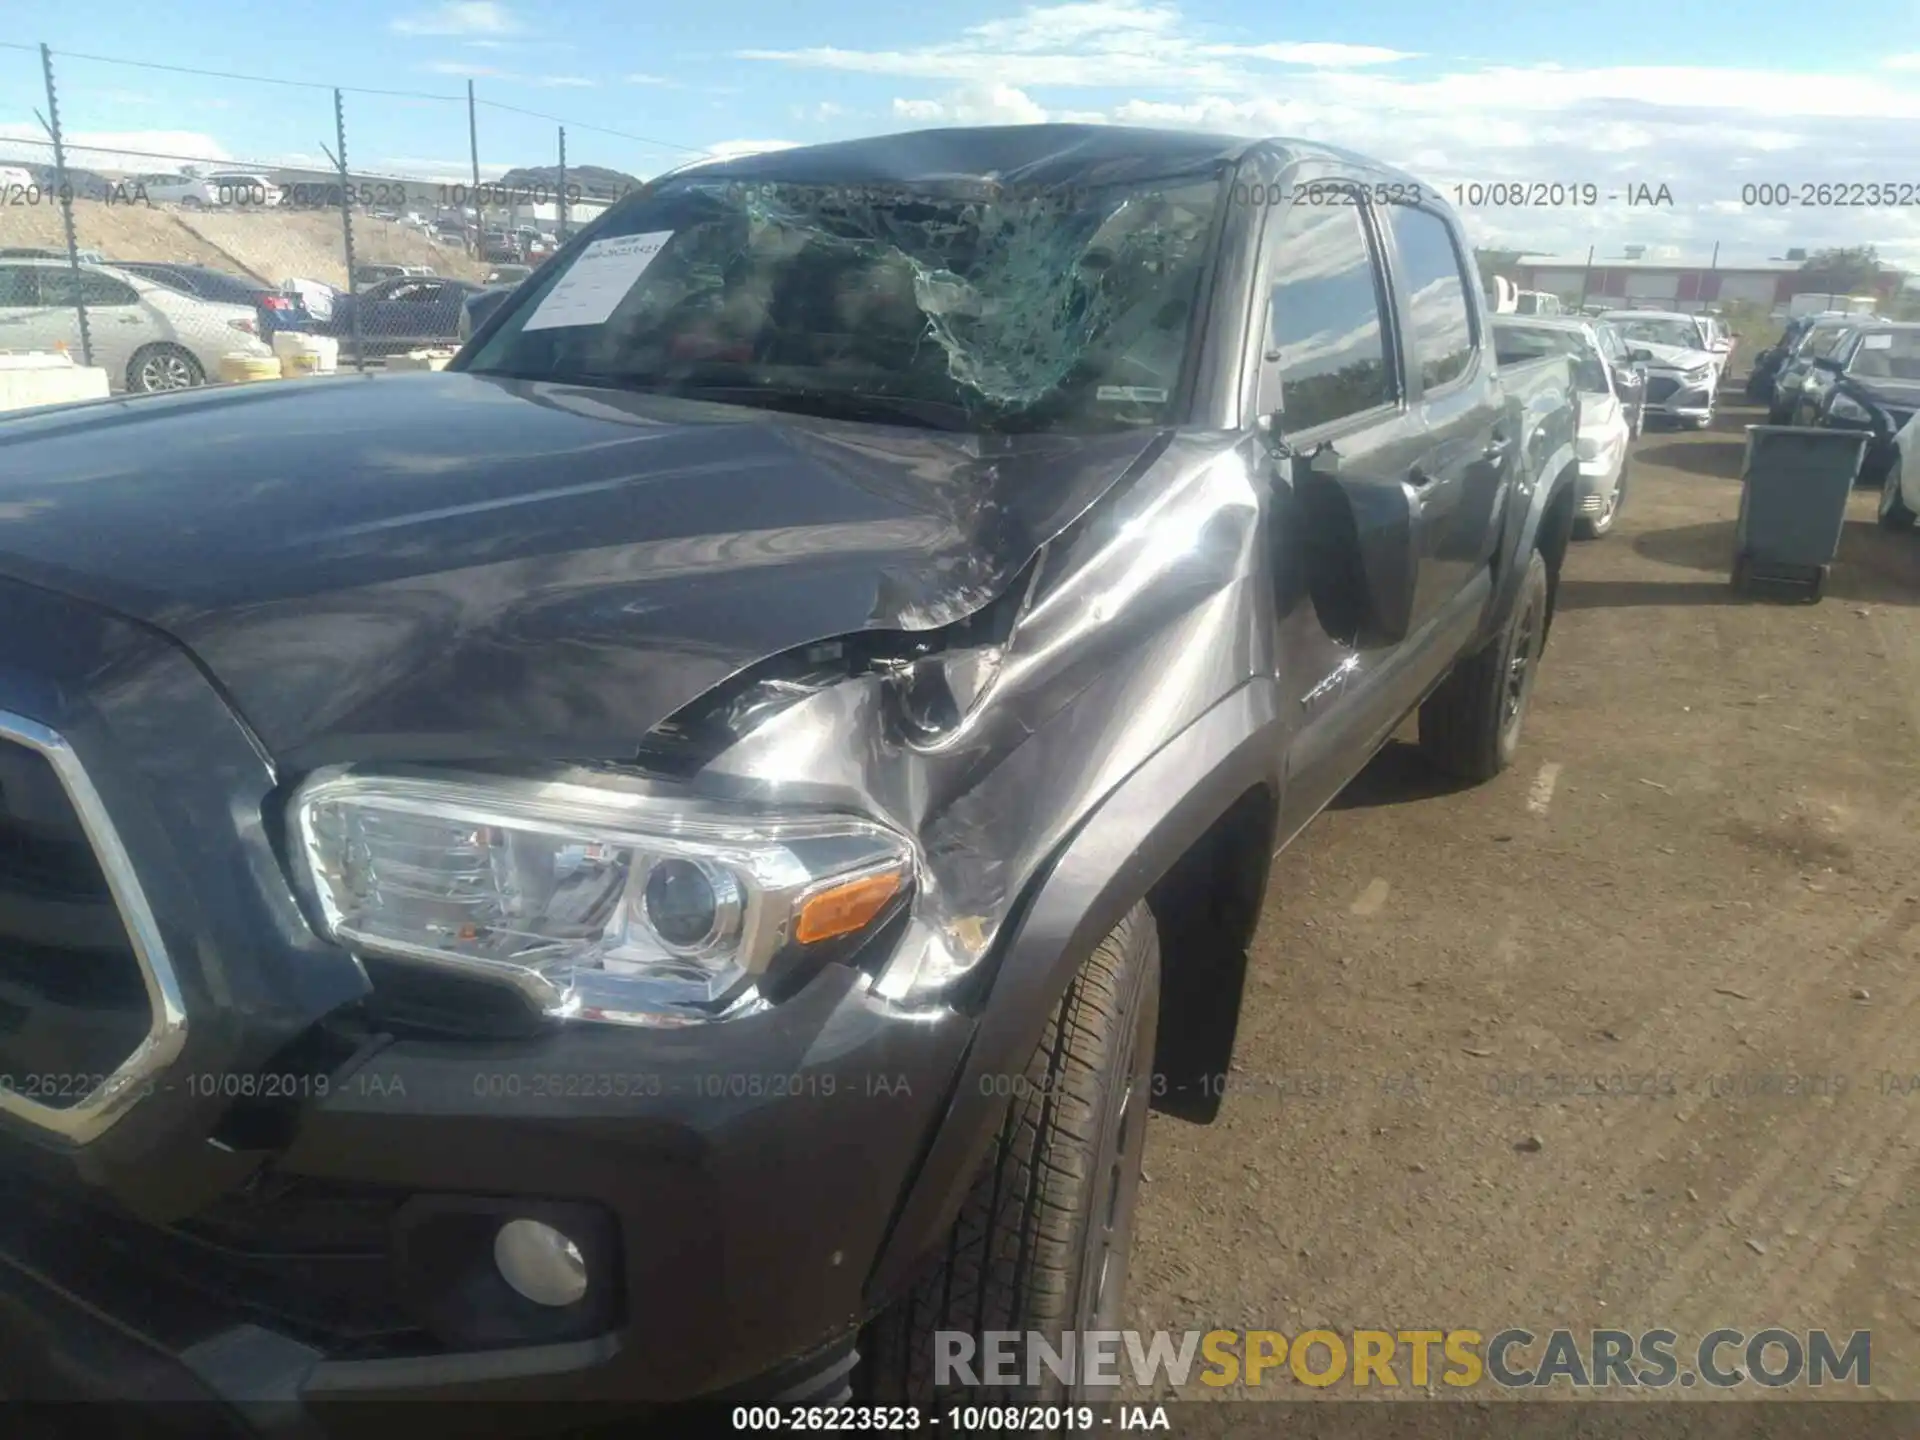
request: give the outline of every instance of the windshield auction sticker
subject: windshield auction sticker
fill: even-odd
[[[673,236],[673,230],[597,240],[586,247],[549,291],[522,328],[528,330],[598,325],[606,320]]]

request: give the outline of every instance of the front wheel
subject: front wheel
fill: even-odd
[[[1901,489],[1902,468],[1898,460],[1889,468],[1883,481],[1878,509],[1878,521],[1881,527],[1890,530],[1907,530],[1914,527],[1917,515],[1905,504]]]
[[[879,1402],[925,1404],[956,1397],[1003,1403],[1057,1404],[1085,1398],[1085,1391],[1040,1366],[1037,1385],[968,1384],[967,1370],[981,1381],[985,1331],[1039,1332],[1054,1349],[1090,1330],[1120,1328],[1152,1086],[1161,972],[1159,939],[1153,916],[1143,901],[1086,958],[1051,1017],[1037,1050],[1019,1077],[989,1162],[963,1204],[938,1265],[872,1324],[867,1343],[867,1391]],[[965,1370],[942,1374],[936,1362],[959,1335],[973,1338],[973,1352]],[[1028,1372],[1024,1354],[1016,1367],[1024,1381]]]
[[[1443,683],[1419,708],[1419,745],[1440,769],[1472,782],[1486,781],[1504,771],[1514,759],[1545,639],[1548,617],[1548,577],[1544,559],[1538,550],[1532,551],[1508,620],[1501,633],[1480,651],[1459,661]]]

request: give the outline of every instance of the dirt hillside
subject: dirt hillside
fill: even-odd
[[[195,263],[247,274],[272,285],[296,276],[344,286],[347,280],[340,220],[335,212],[193,212],[143,205],[76,201],[74,207],[78,243],[115,259]],[[442,275],[483,279],[487,268],[456,250],[438,246],[417,231],[361,215],[354,220],[356,262],[429,265]],[[0,207],[0,246],[64,246],[60,208],[53,204]]]

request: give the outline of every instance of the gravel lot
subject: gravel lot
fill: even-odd
[[[1628,501],[1609,539],[1574,545],[1519,764],[1484,789],[1449,791],[1397,742],[1275,863],[1267,910],[1250,959],[1230,1093],[1211,1127],[1154,1116],[1132,1285],[1137,1327],[1396,1328],[1674,1328],[1686,1346],[1713,1327],[1872,1329],[1875,1395],[1920,1397],[1920,1204],[1913,1187],[1920,1146],[1920,752],[1920,538],[1877,530],[1871,492],[1857,492],[1826,602],[1813,607],[1741,601],[1727,587],[1745,425],[1765,417],[1731,408],[1710,433],[1649,432],[1638,444]],[[1270,1376],[1263,1397],[1311,1396]],[[1233,1396],[1195,1383],[1182,1396]]]

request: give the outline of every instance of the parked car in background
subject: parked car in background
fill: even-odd
[[[1841,345],[1849,334],[1863,323],[1870,323],[1873,317],[1839,314],[1814,317],[1792,351],[1785,357],[1774,377],[1768,412],[1768,422],[1777,425],[1790,423],[1796,408],[1800,389],[1811,372],[1815,360],[1828,357]]]
[[[111,390],[139,392],[191,388],[217,375],[220,357],[234,353],[265,358],[274,352],[258,337],[259,324],[254,306],[207,301],[114,266],[83,265],[77,279],[64,260],[0,259],[0,350],[66,350],[77,359],[83,355],[76,299],[86,305],[94,364],[106,370]]]
[[[1728,327],[1722,317],[1712,312],[1702,312],[1694,317],[1702,335],[1707,350],[1720,358],[1720,375],[1722,379],[1729,373],[1738,338]]]
[[[0,247],[0,259],[11,258],[53,259],[64,262],[69,259],[66,250],[49,247]],[[76,258],[82,263],[100,264],[107,263],[101,251],[83,248],[76,251]]]
[[[520,237],[512,231],[493,229],[483,232],[480,248],[480,258],[487,263],[524,263],[526,259],[526,249]]]
[[[1745,383],[1745,394],[1748,401],[1770,405],[1774,392],[1774,383],[1780,369],[1815,320],[1809,315],[1788,319],[1780,336],[1773,344],[1756,353]]]
[[[138,261],[115,261],[117,267],[189,295],[220,303],[253,305],[259,322],[259,335],[269,343],[276,331],[300,331],[309,328],[313,321],[301,296],[249,278],[201,265]]]
[[[486,320],[517,287],[512,284],[493,284],[463,299],[456,338],[463,345],[484,324]]]
[[[1514,313],[1522,315],[1557,316],[1564,312],[1563,302],[1557,294],[1532,290],[1517,290]]]
[[[1692,316],[1652,311],[1612,310],[1599,317],[1609,324],[1628,348],[1629,359],[1646,365],[1645,413],[1649,417],[1686,423],[1701,429],[1710,427],[1715,410],[1719,373],[1716,355],[1702,347],[1702,335]]]
[[[1649,378],[1646,363],[1633,357],[1629,346],[1613,325],[1595,316],[1589,316],[1585,319],[1591,327],[1603,358],[1609,366],[1614,390],[1628,419],[1630,438],[1638,439],[1643,432],[1646,408],[1646,391]]]
[[[446,372],[364,384],[291,384],[257,405],[206,398],[86,425],[84,410],[10,420],[0,488],[0,585],[0,672],[42,748],[14,758],[7,780],[52,749],[89,803],[84,829],[56,777],[24,791],[7,861],[16,874],[89,877],[89,838],[114,847],[114,875],[53,915],[0,913],[55,956],[97,956],[94,968],[16,965],[0,1039],[0,1073],[44,1074],[87,1044],[92,1090],[68,1108],[9,1094],[0,1353],[93,1399],[188,1393],[287,1434],[356,1434],[352,1400],[475,1396],[575,1434],[569,1399],[639,1406],[725,1397],[719,1416],[648,1415],[649,1433],[707,1435],[745,1404],[827,1407],[856,1396],[903,1424],[948,1392],[929,1357],[998,1352],[997,1331],[1079,1357],[1083,1336],[1124,1322],[1150,1110],[1213,1120],[1275,849],[1291,844],[1414,715],[1428,762],[1470,784],[1516,763],[1572,522],[1576,402],[1566,358],[1498,365],[1465,228],[1435,188],[1339,148],[1094,124],[891,134],[726,161],[636,194],[596,222],[602,242],[531,280]],[[1007,309],[928,338],[925,275],[1086,321],[1063,334]],[[1101,1388],[997,1376],[982,1362],[1006,1415],[1101,1398]],[[153,949],[97,948],[119,902],[159,914]],[[844,224],[845,175],[886,175],[868,235]],[[727,192],[764,183],[807,197],[765,222]],[[980,181],[1047,174],[983,214]],[[1313,183],[1348,202],[1233,203]],[[1380,857],[1418,893],[1418,846]]]
[[[504,286],[511,287],[519,284],[534,272],[534,266],[522,264],[505,264],[491,268],[484,283],[489,286]]]
[[[154,204],[172,203],[188,209],[209,208],[241,208],[256,209],[277,206],[282,202],[282,189],[278,184],[258,173],[238,171],[217,171],[203,176],[175,175],[150,177],[144,181],[147,199]]]
[[[1800,292],[1789,298],[1788,314],[1793,317],[1821,314],[1844,314],[1859,317],[1874,315],[1878,304],[1877,296],[1869,295],[1854,296],[1841,293],[1813,292]]]
[[[1858,480],[1863,484],[1879,485],[1896,457],[1895,437],[1920,409],[1920,322],[1881,322],[1851,330],[1832,354],[1817,359],[1797,399],[1793,423],[1873,432],[1874,437],[1863,458]]]
[[[366,358],[413,349],[457,344],[463,301],[483,288],[470,282],[443,277],[402,276],[386,279],[336,301],[334,312],[320,331],[339,339],[343,355],[352,356],[356,322]]]
[[[413,277],[430,277],[436,275],[432,266],[381,263],[364,263],[355,265],[352,278],[355,292],[388,280]]]
[[[1920,513],[1920,412],[1916,412],[1894,436],[1892,461],[1883,482],[1878,511],[1879,525],[1890,530],[1912,530]]]
[[[1573,380],[1579,396],[1578,460],[1579,474],[1575,534],[1587,539],[1599,539],[1611,531],[1627,494],[1634,410],[1646,384],[1645,372],[1627,359],[1617,334],[1607,331],[1605,343],[1596,324],[1580,317],[1497,315],[1492,321],[1497,358],[1502,368],[1549,357],[1565,357],[1573,361]]]

